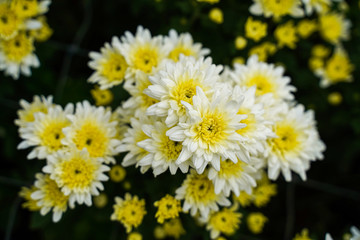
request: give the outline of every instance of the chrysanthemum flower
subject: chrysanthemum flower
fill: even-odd
[[[269,219],[260,212],[251,212],[247,217],[247,225],[249,229],[252,233],[257,234],[261,233],[263,230],[264,225],[268,220]]]
[[[166,236],[176,239],[179,239],[181,235],[185,234],[186,232],[181,222],[180,218],[174,218],[176,219],[171,219],[168,221],[164,223],[163,228],[165,235]]]
[[[273,64],[264,63],[258,61],[258,57],[254,55],[247,60],[247,65],[235,65],[235,70],[232,75],[233,79],[237,85],[247,87],[256,86],[256,96],[260,96],[268,93],[272,93],[274,98],[284,100],[293,100],[294,98],[291,92],[295,91],[297,89],[295,87],[290,85],[290,78],[284,75],[284,68],[280,66],[275,67]]]
[[[60,189],[55,181],[51,179],[48,174],[43,174],[39,173],[35,175],[36,179],[34,186],[39,189],[31,194],[31,199],[37,200],[37,206],[41,207],[40,214],[45,215],[51,210],[54,212],[52,218],[53,222],[57,222],[61,219],[63,212],[67,211],[67,207],[69,196],[66,196]]]
[[[250,6],[249,10],[251,14],[258,15],[263,15],[268,18],[272,16],[275,20],[279,20],[282,16],[289,15],[293,17],[301,17],[305,14],[304,13],[301,7],[301,1],[299,0],[253,0],[254,4]]]
[[[222,24],[224,20],[223,13],[221,9],[216,7],[211,9],[208,15],[210,20],[218,24]]]
[[[223,193],[217,194],[215,192],[214,186],[211,180],[208,179],[206,172],[200,175],[195,172],[197,171],[191,170],[182,184],[182,186],[176,190],[176,199],[180,200],[184,200],[183,209],[184,212],[188,212],[190,209],[190,213],[193,217],[199,212],[201,216],[206,219],[209,215],[210,211],[219,211],[219,206],[229,206],[231,203],[225,196]]]
[[[61,142],[64,137],[62,129],[69,126],[71,122],[67,119],[66,115],[73,113],[73,104],[68,104],[64,110],[59,106],[50,107],[47,113],[39,112],[35,113],[35,117],[34,121],[28,124],[24,127],[20,129],[20,135],[24,140],[18,145],[18,149],[24,149],[30,147],[36,147],[28,154],[28,159],[35,159],[33,158],[43,159],[59,150],[64,149],[64,145]]]
[[[332,1],[330,0],[302,0],[302,1],[305,6],[305,10],[307,15],[311,15],[314,11],[318,13],[319,14],[323,14],[327,12],[330,8],[332,4]]]
[[[20,28],[20,27],[23,22],[17,15],[10,7],[9,3],[7,1],[4,1],[0,2],[0,39],[7,40],[8,40],[14,37],[17,33]]]
[[[92,204],[91,196],[99,195],[99,190],[103,190],[102,181],[107,181],[108,177],[103,173],[111,169],[107,166],[102,164],[101,159],[91,157],[85,149],[81,151],[72,148],[70,151],[62,152],[64,151],[59,151],[52,155],[48,156],[47,160],[47,164],[43,169],[44,172],[50,174],[50,178],[56,181],[57,184],[63,193],[67,196],[69,196],[69,206],[74,207],[75,202],[82,204],[84,203],[90,207]]]
[[[296,28],[298,35],[303,38],[307,38],[317,30],[318,26],[315,20],[303,19],[298,24]]]
[[[189,57],[181,56],[179,61],[175,63],[171,61],[165,63],[162,69],[156,74],[150,77],[151,84],[144,92],[151,97],[160,101],[147,109],[147,114],[162,117],[166,117],[165,123],[170,127],[176,124],[180,120],[185,117],[186,111],[182,102],[192,103],[193,96],[196,94],[196,88],[200,87],[209,98],[213,91],[215,84],[221,79],[219,74],[223,67],[214,65],[211,58],[201,59],[196,60],[194,57]]]
[[[113,165],[115,166],[112,166],[109,172],[109,176],[112,181],[115,182],[120,182],[124,180],[126,175],[126,171],[122,166],[118,165]]]
[[[140,200],[136,195],[132,197],[129,193],[126,193],[124,199],[123,199],[119,197],[115,197],[115,204],[113,205],[114,211],[112,215],[111,216],[111,220],[115,221],[119,221],[122,225],[123,224],[126,229],[127,233],[131,232],[132,228],[134,227],[135,228],[139,226],[142,222],[143,218],[146,213],[145,206],[145,200],[143,199]]]
[[[170,139],[166,134],[169,129],[163,121],[157,121],[150,125],[143,125],[142,129],[149,138],[137,143],[137,145],[148,151],[148,154],[138,161],[138,165],[146,167],[147,166],[152,166],[154,177],[168,170],[169,169],[172,175],[176,174],[178,167],[184,173],[188,172],[189,164],[187,161],[180,164],[175,163],[178,159],[183,147],[181,142],[177,142]]]
[[[159,223],[164,223],[164,220],[177,218],[179,216],[179,212],[181,212],[180,201],[176,199],[172,196],[168,194],[166,196],[162,198],[158,201],[154,202],[154,206],[158,208],[158,209],[155,215],[156,218]]]
[[[319,31],[321,35],[324,39],[325,40],[333,44],[338,44],[342,40],[349,40],[350,36],[350,32],[351,22],[347,19],[345,19],[343,15],[334,12],[330,12],[319,17]]]
[[[24,127],[35,120],[35,114],[39,112],[45,113],[46,114],[47,113],[49,108],[53,106],[52,102],[53,98],[52,96],[44,97],[45,96],[38,97],[40,96],[35,96],[34,95],[32,103],[31,101],[30,103],[23,99],[20,100],[20,106],[23,108],[17,112],[19,118],[15,120],[15,124],[20,127],[19,131],[21,132]]]
[[[65,136],[62,140],[63,145],[74,146],[80,150],[86,148],[91,157],[101,157],[107,163],[116,161],[112,157],[118,153],[116,149],[120,142],[116,137],[116,121],[112,121],[111,116],[111,112],[102,107],[96,107],[92,106],[86,101],[76,104],[76,110],[74,115],[66,115],[71,122],[71,125],[63,129]]]
[[[252,39],[256,42],[257,42],[267,35],[267,23],[264,22],[264,23],[258,20],[252,20],[254,19],[250,16],[247,20],[245,24],[245,34],[247,38]]]
[[[33,185],[30,188],[26,187],[22,187],[20,193],[19,191],[19,196],[23,198],[25,201],[22,205],[23,208],[26,208],[30,210],[31,211],[40,211],[41,208],[37,205],[37,200],[35,200],[31,198],[31,194],[38,190],[38,188]]]
[[[39,67],[40,63],[37,57],[34,53],[33,38],[28,36],[27,36],[25,32],[19,32],[16,36],[8,40],[4,40],[0,41],[0,70],[4,70],[6,75],[9,75],[18,80],[20,72],[26,76],[29,76],[31,73],[30,67]]]
[[[210,53],[210,50],[206,48],[202,48],[202,44],[200,43],[194,43],[192,37],[189,33],[181,33],[180,35],[173,29],[172,28],[169,32],[169,36],[164,38],[165,45],[171,45],[172,47],[168,57],[169,58],[176,62],[180,59],[180,54],[182,54],[186,56],[192,56],[196,58],[197,59],[206,55]]]
[[[19,18],[29,18],[34,17],[38,15],[46,13],[51,2],[50,0],[39,0],[41,1],[35,0],[12,0],[10,5],[12,9]]]
[[[95,52],[90,52],[89,57],[90,55],[91,60],[88,64],[91,69],[96,70],[87,81],[93,83],[97,83],[100,85],[100,89],[107,89],[120,84],[123,82],[128,65],[125,59],[118,48],[114,46],[121,43],[117,37],[113,37],[111,44],[105,42],[105,46],[100,49],[101,53]]]
[[[296,43],[298,40],[297,34],[296,33],[296,29],[292,20],[289,21],[279,26],[275,29],[274,34],[274,35],[278,43],[278,46],[281,48],[285,46],[290,48],[291,49],[295,49],[296,47]]]
[[[211,100],[208,99],[204,92],[200,87],[196,87],[196,94],[193,98],[192,105],[187,102],[183,101],[182,102],[186,109],[188,118],[183,122],[169,130],[167,134],[171,140],[176,141],[183,142],[183,147],[179,157],[176,163],[180,164],[188,160],[192,162],[198,173],[202,173],[209,162],[218,172],[220,169],[220,158],[229,159],[236,163],[239,159],[246,162],[249,158],[248,150],[243,147],[243,142],[247,139],[236,132],[236,131],[247,126],[240,121],[247,117],[237,113],[241,105],[241,101],[235,101],[230,99],[232,92],[230,89],[224,86],[220,90],[215,92]]]
[[[34,37],[35,41],[42,42],[43,42],[49,39],[53,33],[53,31],[48,24],[45,16],[40,16],[36,18],[36,21],[40,23],[41,25],[41,27],[34,29],[30,30],[29,35],[30,33],[30,36]]]
[[[90,91],[90,92],[92,96],[95,101],[95,104],[98,106],[106,105],[110,104],[113,100],[113,94],[111,90],[107,89],[101,90],[96,84],[95,88]]]
[[[291,170],[299,174],[303,180],[306,180],[306,176],[305,172],[309,169],[310,161],[314,161],[323,158],[322,152],[325,150],[325,146],[320,139],[315,125],[314,114],[311,110],[305,112],[304,108],[301,104],[294,107],[283,104],[283,110],[275,124],[273,130],[278,137],[267,140],[268,145],[266,154],[267,158],[268,172],[269,178],[274,180],[278,178],[281,171],[286,181],[291,181]]]
[[[163,36],[152,37],[149,30],[139,26],[137,29],[135,36],[129,32],[125,32],[125,36],[121,37],[121,43],[118,41],[114,43],[114,47],[118,49],[124,57],[129,66],[125,78],[128,79],[133,78],[136,71],[142,71],[148,74],[154,73],[153,69],[157,68],[161,62],[163,60],[168,56],[171,46],[163,44]]]

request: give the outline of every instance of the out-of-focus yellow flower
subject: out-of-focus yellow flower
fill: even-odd
[[[315,71],[324,67],[324,60],[322,58],[318,57],[311,57],[309,60],[309,68],[313,71]]]
[[[237,36],[235,40],[235,47],[237,50],[241,50],[245,48],[247,44],[247,40],[243,37],[241,36]]]
[[[284,24],[278,26],[275,31],[274,34],[274,35],[278,42],[279,47],[283,47],[286,46],[290,48],[291,49],[295,49],[296,47],[296,43],[298,40],[298,38],[296,34],[296,29],[294,25],[293,21],[289,21]]]
[[[115,182],[119,182],[123,181],[126,175],[126,171],[122,166],[118,165],[114,165],[111,169],[109,173],[110,179]]]
[[[94,203],[95,206],[99,208],[102,208],[107,204],[108,200],[107,195],[104,193],[100,193],[99,195],[94,197],[93,199]]]
[[[223,22],[223,13],[221,9],[217,8],[212,8],[209,13],[209,18],[214,22],[218,24],[224,23]]]
[[[91,94],[95,101],[95,103],[97,106],[106,105],[112,102],[113,98],[113,93],[108,89],[101,90],[97,85],[95,88],[91,90]]]
[[[22,205],[23,208],[26,208],[30,210],[31,211],[40,211],[41,207],[40,208],[37,204],[38,201],[31,198],[31,194],[36,191],[38,190],[38,188],[34,186],[29,187],[31,188],[23,187],[22,186],[20,193],[19,191],[19,196],[21,196],[25,201]]]
[[[312,48],[311,53],[314,57],[323,58],[328,57],[330,53],[330,49],[324,46],[324,45],[319,44],[317,45],[316,45]]]
[[[254,55],[254,54],[258,55],[259,61],[261,61],[265,62],[269,56],[274,55],[277,50],[277,49],[276,45],[270,42],[265,42],[261,44],[252,48],[249,52],[249,56]]]
[[[179,216],[179,212],[183,211],[180,205],[180,201],[176,199],[172,196],[168,194],[166,196],[162,198],[158,201],[154,202],[154,206],[158,208],[158,209],[155,216],[160,224],[164,222],[164,220],[176,218]]]
[[[176,219],[172,219],[169,221],[164,223],[163,228],[166,234],[166,236],[168,236],[176,239],[180,238],[181,235],[185,234],[185,230],[183,227],[181,222],[179,218],[174,218]]]
[[[253,212],[255,213],[250,213],[247,218],[247,225],[249,229],[252,233],[257,234],[261,233],[263,230],[264,225],[268,220],[269,219],[260,212]]]
[[[328,97],[328,102],[332,105],[336,106],[340,104],[342,102],[343,98],[341,94],[342,93],[337,92],[333,92],[329,94]]]
[[[311,239],[308,234],[309,234],[308,231],[308,229],[303,229],[299,235],[299,233],[297,234],[296,235],[293,239],[294,240],[311,240]]]
[[[297,31],[300,37],[305,38],[307,38],[313,33],[317,30],[317,24],[315,20],[304,19],[300,21],[297,26]]]
[[[245,63],[245,59],[242,57],[235,57],[232,62],[233,65],[237,63],[240,64],[244,64]]]
[[[220,2],[220,0],[197,0],[197,2],[204,2],[208,3],[213,4]]]
[[[251,17],[249,17],[246,22],[245,25],[245,36],[257,42],[267,35],[267,24],[262,22],[262,21],[257,20],[253,20],[253,18]]]
[[[131,189],[131,183],[129,181],[125,181],[123,184],[124,189],[127,190]]]
[[[141,234],[137,232],[133,232],[129,234],[127,238],[127,240],[142,240],[143,238]]]
[[[343,15],[338,13],[329,13],[321,15],[320,14],[319,21],[319,27],[320,35],[327,41],[333,44],[337,44],[338,43],[342,40],[347,40],[351,37],[350,36],[349,30],[351,26],[351,22],[349,20],[345,19]]]
[[[157,239],[164,239],[166,237],[166,233],[163,227],[161,226],[156,226],[154,230],[154,237]]]
[[[30,31],[30,35],[34,37],[36,41],[41,42],[43,42],[49,39],[53,33],[53,31],[48,24],[45,16],[41,16],[36,19],[40,22],[41,22],[41,28],[40,28],[33,30]]]

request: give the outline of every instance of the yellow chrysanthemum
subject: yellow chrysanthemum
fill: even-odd
[[[120,182],[124,180],[126,175],[126,171],[122,166],[118,165],[113,165],[115,166],[112,166],[110,171],[109,172],[110,179],[114,182]]]
[[[286,46],[292,49],[296,48],[296,43],[298,40],[298,38],[296,34],[296,29],[294,25],[293,21],[288,21],[287,23],[280,25],[277,27],[274,33],[274,35],[278,42],[279,47],[283,47]]]
[[[344,16],[338,13],[329,13],[321,15],[319,18],[319,30],[322,37],[327,41],[333,44],[337,44],[338,43],[342,40],[348,40],[350,36],[349,34],[349,30],[351,25],[350,21],[344,18]]]
[[[313,33],[317,30],[317,24],[315,20],[304,19],[300,21],[297,26],[297,32],[301,38],[307,38]]]
[[[235,40],[235,47],[237,50],[241,50],[245,48],[247,44],[247,40],[243,37],[241,36],[237,36]]]
[[[245,33],[246,37],[251,39],[257,42],[267,35],[267,24],[262,22],[258,20],[253,20],[253,18],[251,17],[249,17],[246,22],[245,25]]]
[[[22,23],[22,21],[17,15],[10,7],[8,3],[6,1],[1,3],[0,4],[0,40],[1,38],[7,40],[8,40],[14,37],[17,33]]]
[[[314,46],[311,51],[312,56],[320,58],[324,58],[329,56],[330,52],[330,49],[323,45],[319,44],[318,44]]]
[[[155,215],[156,218],[159,223],[163,223],[165,219],[171,219],[176,218],[179,216],[179,212],[181,212],[180,201],[176,199],[170,195],[167,194],[166,196],[162,198],[158,201],[154,202],[154,206],[159,208],[158,209]]]
[[[238,212],[236,212],[236,206],[232,208],[224,208],[220,211],[215,212],[211,214],[207,224],[207,230],[210,230],[210,235],[212,239],[216,238],[217,237],[222,233],[228,236],[230,236],[234,234],[239,227],[239,225],[241,221],[242,214]]]
[[[113,93],[108,89],[100,89],[97,85],[95,88],[91,90],[91,94],[95,101],[96,106],[106,105],[110,104],[113,100]]]
[[[127,240],[142,240],[143,238],[141,234],[137,232],[133,232],[129,234],[127,238]]]
[[[22,186],[20,193],[19,191],[19,196],[21,196],[25,201],[22,205],[23,208],[26,208],[30,210],[31,211],[38,211],[42,208],[37,205],[37,200],[32,199],[31,196],[32,193],[38,190],[38,188],[34,186],[29,187],[31,188],[23,187]]]
[[[343,99],[342,95],[340,94],[342,93],[337,92],[333,92],[329,94],[327,100],[328,98],[328,102],[332,105],[336,106],[340,104],[341,104],[341,103]]]
[[[135,228],[139,226],[142,222],[143,218],[146,213],[145,206],[145,200],[143,199],[140,200],[137,195],[133,197],[128,193],[126,193],[124,199],[123,199],[119,197],[115,197],[115,202],[116,202],[113,206],[114,210],[113,214],[111,216],[111,220],[115,221],[119,221],[122,225],[123,224],[126,229],[127,234],[128,233],[132,231],[133,226]]]
[[[37,29],[31,30],[30,31],[30,35],[35,38],[35,40],[39,42],[43,42],[49,39],[53,33],[53,31],[48,24],[45,16],[40,16],[36,19],[41,23],[41,27]]]
[[[181,235],[185,234],[185,230],[182,225],[181,220],[178,218],[174,218],[176,219],[171,219],[171,220],[164,223],[163,228],[164,231],[167,237],[168,236],[176,239],[180,238]]]
[[[254,213],[250,213],[247,217],[247,225],[249,229],[252,233],[257,234],[261,233],[263,230],[264,225],[268,220],[269,219],[260,212],[252,212]]]
[[[223,21],[223,13],[221,9],[217,8],[212,8],[209,13],[209,16],[210,20],[211,20],[216,23],[219,24],[223,23],[224,19]]]
[[[7,60],[7,61],[14,62],[19,64],[23,61],[25,57],[32,53],[34,51],[33,40],[32,38],[27,36],[25,33],[26,32],[22,32],[18,34],[13,38],[8,40],[1,41],[1,46],[3,53]]]
[[[309,234],[308,229],[304,229],[300,232],[302,233],[297,233],[295,237],[294,236],[293,240],[312,240],[309,236]]]

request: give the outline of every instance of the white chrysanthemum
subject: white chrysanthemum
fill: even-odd
[[[323,13],[328,10],[329,10],[332,4],[332,1],[330,0],[302,0],[303,4],[304,4],[306,13],[307,15],[311,15],[314,11],[318,13],[319,14]]]
[[[172,47],[168,57],[174,61],[178,61],[181,54],[185,55],[186,56],[192,56],[198,59],[199,58],[209,54],[210,50],[206,48],[202,48],[202,44],[200,43],[194,43],[192,37],[189,33],[181,33],[179,36],[178,33],[173,29],[172,28],[169,32],[169,36],[164,38],[165,44],[166,45],[171,45]]]
[[[176,199],[180,200],[184,200],[183,207],[183,211],[187,213],[190,209],[190,213],[193,217],[199,212],[201,216],[206,219],[209,215],[210,211],[219,211],[219,206],[229,206],[231,203],[225,196],[223,193],[215,194],[214,186],[211,180],[208,179],[206,172],[200,175],[195,172],[197,171],[191,170],[182,184],[182,186],[176,190]]]
[[[90,207],[92,204],[91,196],[99,195],[99,190],[103,190],[103,186],[102,181],[107,181],[108,177],[103,173],[111,169],[107,166],[102,164],[102,159],[90,157],[89,153],[84,149],[80,151],[76,149],[71,149],[71,151],[59,151],[52,155],[48,156],[47,160],[47,164],[43,169],[44,172],[50,174],[50,178],[56,181],[57,185],[60,187],[62,192],[67,196],[69,196],[69,205],[73,208],[76,201],[79,205],[84,203]]]
[[[275,137],[275,135],[272,131],[272,126],[273,122],[268,119],[264,118],[265,111],[263,105],[257,101],[255,91],[256,93],[256,87],[254,86],[247,89],[245,88],[235,88],[232,95],[232,99],[239,102],[239,99],[243,99],[241,106],[238,110],[238,114],[244,114],[248,117],[240,122],[246,124],[246,127],[237,130],[237,133],[247,138],[246,143],[245,141],[244,145],[249,152],[253,155],[257,155],[263,152],[266,140],[270,137]]]
[[[251,14],[258,15],[263,15],[268,18],[268,17],[272,17],[277,20],[283,16],[288,15],[292,16],[293,17],[302,17],[304,14],[303,10],[301,7],[301,1],[299,0],[253,0],[254,4],[250,6],[249,10]]]
[[[4,40],[0,41],[0,70],[4,70],[6,75],[10,75],[13,79],[18,79],[20,72],[26,76],[30,76],[31,72],[30,67],[39,67],[40,63],[37,57],[34,53],[33,38],[26,36],[25,32],[20,32],[15,37],[8,40]]]
[[[60,189],[55,181],[51,179],[48,174],[37,173],[35,176],[37,180],[35,181],[34,186],[39,189],[31,194],[31,198],[37,201],[37,206],[41,207],[40,214],[45,215],[51,210],[54,212],[52,218],[53,222],[57,222],[61,219],[63,212],[67,211],[67,206],[69,198],[70,197],[65,195]]]
[[[20,129],[20,135],[24,140],[18,145],[18,149],[24,149],[30,147],[36,147],[27,155],[28,159],[38,158],[39,159],[45,159],[49,155],[65,147],[61,142],[64,136],[62,129],[70,125],[71,122],[67,119],[66,114],[73,114],[73,104],[68,104],[63,111],[62,106],[56,106],[49,108],[48,113],[39,112],[35,114],[35,120],[32,122],[26,125],[26,127]]]
[[[208,99],[204,92],[200,87],[196,87],[196,94],[193,98],[193,105],[183,101],[188,117],[186,122],[182,122],[168,131],[167,134],[171,140],[176,141],[183,142],[183,148],[177,161],[178,165],[189,160],[192,162],[198,173],[202,173],[209,162],[218,172],[220,169],[220,157],[226,159],[230,159],[235,163],[240,159],[246,162],[249,158],[249,152],[243,147],[243,143],[246,139],[237,133],[236,131],[247,126],[240,121],[246,118],[246,115],[236,114],[241,105],[241,101],[235,101],[230,99],[232,92],[227,88],[223,88],[215,92],[211,100]]]
[[[172,175],[176,174],[178,167],[184,173],[188,172],[189,165],[188,161],[182,163],[178,165],[176,162],[182,150],[182,143],[170,140],[166,133],[169,129],[163,121],[157,121],[150,125],[143,125],[142,130],[149,138],[137,143],[141,147],[149,152],[146,156],[141,159],[138,163],[139,166],[151,166],[153,170],[153,174],[156,176],[164,172],[169,169]]]
[[[212,64],[212,58],[201,59],[197,60],[193,57],[187,57],[181,56],[178,62],[169,61],[165,63],[162,69],[156,74],[150,77],[149,78],[153,85],[150,85],[144,92],[151,97],[160,101],[160,102],[148,107],[147,114],[162,117],[166,117],[166,124],[170,127],[176,124],[181,118],[185,117],[186,111],[182,102],[192,103],[192,99],[196,92],[196,88],[200,87],[209,98],[212,94],[215,87],[214,86],[220,78],[219,74],[223,67]]]
[[[120,152],[129,152],[125,156],[122,161],[122,166],[126,167],[137,164],[140,160],[144,158],[148,153],[146,150],[138,146],[138,143],[144,140],[150,138],[142,131],[142,126],[145,124],[153,124],[153,119],[143,116],[138,119],[136,118],[131,118],[130,126],[128,128],[127,133],[126,131],[120,145],[117,150]],[[146,172],[151,166],[145,166],[147,167],[141,166],[141,172]]]
[[[291,170],[299,174],[303,180],[307,180],[305,171],[309,169],[310,161],[313,161],[324,158],[322,153],[325,149],[325,145],[320,139],[316,127],[313,111],[309,110],[305,112],[304,107],[300,104],[294,107],[291,107],[286,104],[283,104],[283,110],[281,113],[280,118],[275,123],[273,129],[277,137],[267,141],[268,145],[266,154],[269,179],[276,180],[278,177],[281,171],[286,181],[291,181]]]
[[[105,42],[105,46],[100,49],[101,52],[90,52],[89,57],[90,55],[91,60],[88,64],[91,69],[96,70],[87,81],[93,83],[97,83],[100,85],[100,89],[107,89],[120,84],[123,82],[128,65],[125,59],[120,52],[119,49],[114,47],[119,41],[117,37],[112,37],[112,44],[106,43]]]
[[[259,167],[262,165],[261,160],[252,156],[248,164],[240,160],[236,163],[233,163],[230,159],[221,160],[220,165],[220,171],[216,171],[214,168],[210,168],[208,173],[208,177],[213,183],[215,187],[215,193],[218,194],[222,192],[228,197],[232,191],[238,197],[241,191],[245,191],[250,195],[253,187],[256,187],[256,181]]]
[[[272,93],[274,97],[279,99],[286,100],[293,100],[294,98],[291,92],[295,91],[296,89],[294,86],[290,85],[290,78],[284,75],[284,68],[281,66],[276,67],[272,64],[265,63],[263,62],[259,62],[257,55],[252,55],[247,61],[246,65],[234,64],[235,69],[233,73],[232,72],[232,77],[236,85],[243,86],[247,87],[256,86],[256,97],[268,93]]]
[[[133,109],[135,114],[131,116],[134,116],[139,117],[142,115],[144,115],[148,107],[160,101],[151,97],[147,95],[144,91],[151,83],[147,74],[143,73],[145,72],[138,71],[135,75],[135,80],[133,81],[126,81],[124,85],[124,88],[130,93],[131,97],[123,103],[123,108],[126,109]]]
[[[62,143],[68,146],[74,146],[80,150],[86,148],[91,157],[101,157],[106,163],[115,162],[113,156],[119,152],[116,149],[120,142],[116,137],[117,130],[116,128],[117,122],[111,120],[111,111],[107,110],[103,107],[99,107],[91,106],[89,102],[85,101],[81,103],[77,103],[75,114],[71,115],[66,115],[71,122],[71,125],[63,129],[63,133],[65,134],[65,138],[62,139]]]
[[[35,96],[34,95],[32,103],[31,101],[30,103],[23,99],[20,100],[20,106],[23,108],[17,112],[19,118],[15,120],[15,124],[20,127],[19,131],[21,132],[24,127],[35,120],[35,116],[34,115],[39,112],[47,113],[49,108],[53,106],[52,102],[53,98],[52,96],[48,96],[47,98],[43,96],[39,97],[40,96]]]
[[[118,41],[113,43],[114,47],[118,48],[121,53],[125,58],[129,66],[125,78],[128,79],[133,78],[136,71],[142,71],[150,75],[168,55],[170,50],[170,45],[163,45],[163,37],[161,36],[152,37],[150,32],[148,29],[144,29],[142,26],[138,26],[135,36],[129,32],[125,32],[125,36],[121,37],[121,43]]]

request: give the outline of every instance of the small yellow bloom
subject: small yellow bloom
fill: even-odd
[[[218,24],[224,23],[223,22],[223,13],[221,9],[217,8],[212,8],[209,13],[209,18],[214,22]]]
[[[336,44],[340,42],[340,40],[348,40],[350,36],[349,33],[349,29],[351,25],[349,21],[344,18],[344,16],[338,13],[326,13],[328,14],[321,15],[319,18],[319,27],[320,35],[327,41],[333,44]]]
[[[247,225],[249,229],[252,233],[257,234],[261,233],[263,230],[264,225],[268,220],[269,219],[260,212],[253,212],[255,213],[250,213],[247,218]]]
[[[49,39],[53,33],[53,31],[48,24],[45,16],[41,16],[36,19],[40,22],[41,22],[41,28],[33,30],[30,31],[30,35],[34,37],[36,41],[41,42],[43,42]]]
[[[208,3],[213,4],[220,2],[220,0],[196,0],[199,2],[204,2]]]
[[[235,40],[235,47],[237,50],[241,50],[245,48],[247,44],[247,40],[243,37],[241,36],[237,36]]]
[[[269,56],[274,55],[277,50],[277,49],[276,45],[270,42],[265,42],[261,44],[250,49],[249,53],[249,57],[250,56],[255,54],[259,56],[258,57],[259,61],[261,61],[265,62]]]
[[[299,235],[299,233],[297,234],[296,235],[293,239],[294,240],[311,240],[311,239],[308,234],[309,234],[308,231],[308,229],[303,229]]]
[[[316,57],[311,57],[309,60],[309,66],[312,71],[315,71],[319,69],[323,68],[324,64],[324,60],[322,58]]]
[[[313,20],[304,19],[300,21],[297,26],[297,31],[300,37],[305,38],[307,38],[313,33],[317,30],[317,23]]]
[[[93,198],[94,204],[97,208],[104,208],[102,207],[106,206],[107,202],[108,202],[108,198],[106,194],[105,193],[101,193],[97,196],[96,196]]]
[[[166,233],[163,227],[161,226],[156,226],[154,230],[154,237],[157,239],[164,239],[166,237]]]
[[[159,208],[155,215],[156,218],[159,223],[162,223],[167,219],[177,218],[182,209],[180,205],[180,201],[176,199],[172,196],[168,194],[166,196],[162,198],[158,201],[154,202],[154,206]]]
[[[274,33],[274,35],[278,42],[279,47],[283,47],[286,46],[290,48],[291,49],[295,49],[296,47],[296,43],[298,40],[298,38],[296,34],[296,29],[294,25],[293,21],[288,21],[287,23],[280,25],[277,27]]]
[[[245,25],[245,33],[246,37],[251,39],[257,42],[261,39],[266,36],[267,32],[267,24],[262,22],[258,20],[253,20],[253,18],[251,17],[249,17],[246,22]]]
[[[127,240],[142,240],[143,238],[141,234],[137,232],[133,232],[129,234],[127,238]]]
[[[126,190],[130,190],[131,188],[131,183],[129,181],[125,181],[123,184],[124,189]]]
[[[174,218],[176,219],[171,219],[171,220],[164,223],[163,228],[166,234],[166,236],[171,237],[176,239],[180,238],[181,235],[185,234],[185,230],[183,227],[181,222],[179,218]]]
[[[114,165],[111,169],[109,173],[110,179],[114,182],[119,182],[123,181],[126,175],[126,171],[122,166],[118,165]]]
[[[95,101],[95,103],[97,106],[106,105],[111,103],[113,99],[113,93],[108,89],[101,90],[97,85],[95,88],[96,89],[91,90],[91,94]]]
[[[29,187],[31,188],[23,187],[22,186],[20,193],[19,191],[19,196],[21,196],[25,201],[22,205],[23,208],[26,208],[31,211],[40,211],[41,207],[40,208],[37,204],[37,200],[32,199],[31,196],[32,193],[38,190],[39,189],[34,186]]]
[[[232,62],[233,65],[237,63],[238,64],[244,64],[245,63],[245,59],[242,57],[235,57]]]
[[[336,106],[340,104],[341,104],[341,103],[343,99],[343,98],[341,94],[342,93],[337,92],[333,92],[329,94],[328,97],[328,102],[332,105]]]
[[[311,53],[314,57],[324,58],[328,56],[329,56],[330,52],[330,51],[331,50],[323,45],[320,44],[316,45],[312,48]]]

